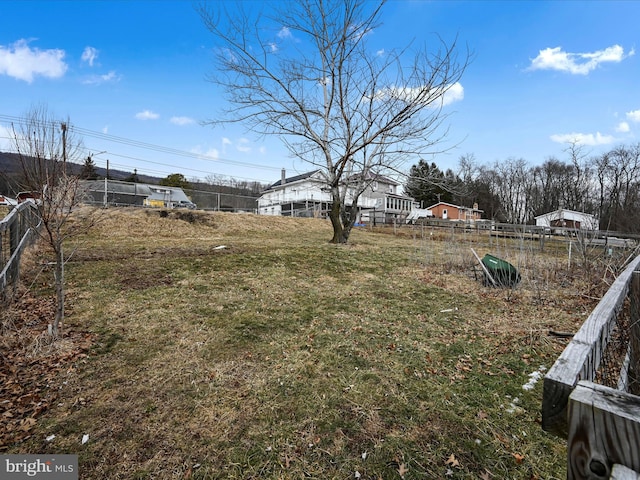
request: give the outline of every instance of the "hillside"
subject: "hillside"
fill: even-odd
[[[211,183],[195,181],[190,182],[189,187],[185,189],[197,204],[213,209],[216,204],[214,200],[220,203],[220,196],[213,198],[212,193],[224,195],[226,202],[226,208],[255,209],[255,200],[266,186],[256,182],[237,181],[230,177],[226,181],[220,177],[219,182]],[[21,177],[22,169],[18,155],[12,153],[0,152],[0,194],[15,196],[17,192],[24,190],[20,186],[19,181]],[[133,177],[133,172],[109,169],[109,179],[125,181]],[[137,183],[144,183],[156,185],[160,184],[164,178],[137,174]],[[73,174],[78,175],[82,173],[83,165],[69,162],[68,171]],[[107,173],[106,168],[96,167],[96,173],[99,178],[104,178]]]
[[[20,175],[22,170],[19,156],[17,154],[5,152],[0,152],[0,177],[16,177]],[[125,171],[114,169],[109,169],[109,178],[116,180],[123,180],[133,175],[133,172]],[[82,171],[83,165],[78,163],[68,162],[69,173],[78,174]],[[157,184],[161,177],[156,177],[143,175],[138,175],[140,182]],[[106,174],[106,168],[100,167],[96,167],[96,172],[99,177],[104,177]]]

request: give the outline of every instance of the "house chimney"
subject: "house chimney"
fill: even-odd
[[[286,170],[283,168],[282,167],[281,174],[281,185],[285,185],[286,181]]]
[[[476,202],[474,203],[473,204],[473,210],[478,210],[478,203]]]

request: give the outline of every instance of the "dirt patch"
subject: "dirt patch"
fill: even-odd
[[[168,286],[173,284],[173,279],[169,273],[139,268],[139,265],[132,265],[130,264],[122,270],[118,278],[118,281],[123,288],[137,290],[143,290],[154,287],[163,286]]]

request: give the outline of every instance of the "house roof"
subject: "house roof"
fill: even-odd
[[[431,206],[427,207],[427,209],[432,209],[440,205],[443,205],[453,207],[462,210],[469,210],[477,212],[482,212],[484,211],[476,208],[461,206],[445,202],[439,202]]]
[[[572,216],[586,218],[590,217],[595,219],[596,217],[594,215],[582,212],[565,209],[562,208],[557,210],[540,215],[534,217],[535,219],[552,216],[556,216],[564,217],[565,214]]]
[[[322,170],[318,169],[312,171],[294,176],[285,178],[285,186],[289,184],[302,181],[307,179],[311,177]],[[377,174],[369,174],[368,180],[372,181],[376,181],[384,183],[391,185],[400,185],[399,183],[387,177]],[[265,191],[271,190],[279,187],[283,186],[282,180],[278,180],[278,181],[269,186]]]
[[[379,182],[397,186],[401,184],[397,182],[396,181],[382,175],[374,173],[369,173],[367,176],[367,180],[373,181],[377,181]]]
[[[315,174],[321,170],[319,169],[308,172],[290,177],[285,178],[285,182],[284,185],[301,181],[311,177]],[[266,190],[270,190],[283,185],[281,179],[269,186]]]

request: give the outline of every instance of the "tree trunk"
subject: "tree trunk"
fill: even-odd
[[[347,244],[353,226],[357,218],[357,207],[354,202],[349,212],[346,212],[346,207],[339,198],[337,200],[335,195],[334,200],[329,215],[333,228],[333,237],[330,243],[339,244]]]
[[[342,244],[347,243],[348,237],[348,230],[345,238],[345,230],[343,227],[341,219],[341,203],[334,198],[331,209],[329,212],[329,217],[331,221],[333,229],[333,237],[330,243],[338,244]]]
[[[59,327],[64,318],[64,303],[65,299],[64,284],[64,255],[61,243],[55,250],[56,256],[55,269],[54,273],[56,300],[56,306],[55,315],[52,327],[52,334],[54,337],[58,336]]]

